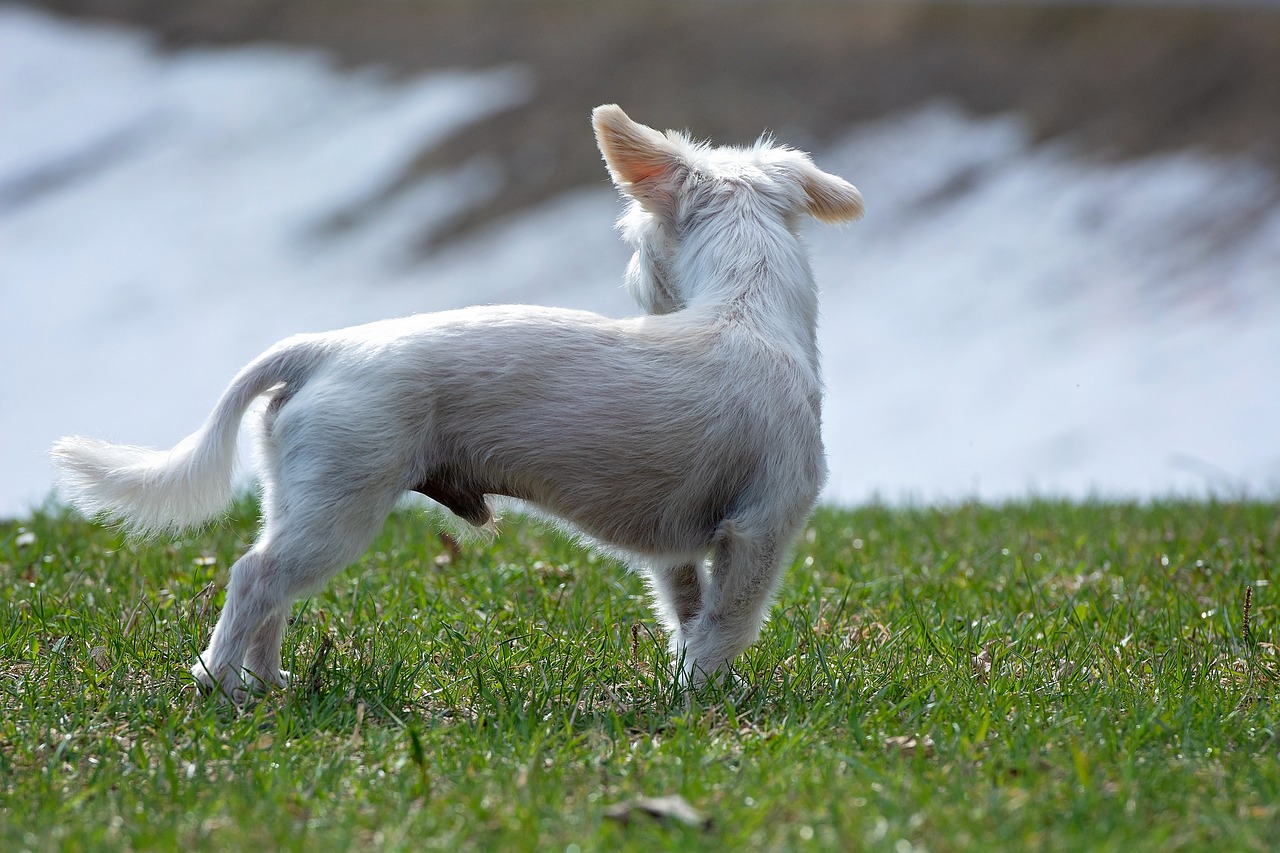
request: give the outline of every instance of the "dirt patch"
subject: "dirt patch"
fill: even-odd
[[[438,148],[423,152],[402,183],[407,186],[425,171],[457,167],[479,156],[502,165],[507,182],[500,196],[467,214],[437,239],[464,233],[499,216],[540,202],[569,188],[605,180],[587,127],[589,109],[602,102],[618,102],[641,121],[662,127],[687,127],[719,141],[751,142],[765,126],[800,147],[818,147],[853,124],[940,97],[951,98],[978,114],[1015,110],[1026,115],[1039,138],[1069,137],[1095,156],[1117,157],[1190,147],[1257,157],[1280,167],[1280,12],[1260,10],[975,6],[774,2],[600,2],[596,0],[383,0],[370,4],[338,0],[54,0],[38,4],[63,13],[137,23],[157,32],[167,47],[268,41],[325,48],[345,64],[380,63],[406,73],[446,67],[484,67],[515,62],[531,70],[537,89],[529,103],[471,126]]]

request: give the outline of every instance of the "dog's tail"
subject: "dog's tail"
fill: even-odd
[[[202,427],[167,451],[111,443],[78,436],[63,437],[50,449],[62,495],[84,514],[118,521],[132,532],[144,535],[174,532],[206,522],[226,509],[233,495],[233,473],[240,422],[253,400],[273,387],[303,383],[325,359],[326,349],[317,338],[298,337],[279,344],[242,369],[227,389]]]

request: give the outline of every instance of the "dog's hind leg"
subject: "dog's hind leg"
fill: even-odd
[[[352,488],[349,479],[342,491],[317,489],[313,483],[274,484],[267,506],[267,518],[261,540],[232,567],[225,605],[208,646],[191,670],[205,688],[217,687],[237,702],[266,685],[285,686],[288,676],[280,668],[283,633],[290,605],[301,596],[316,592],[336,573],[359,557],[366,549],[392,509],[397,492],[393,489],[372,487]]]
[[[703,594],[702,568],[694,562],[672,566],[661,565],[647,568],[645,572],[658,616],[668,634],[671,655],[678,665],[684,655],[686,636],[701,607]]]
[[[690,683],[697,685],[724,669],[742,652],[756,640],[781,577],[781,542],[785,541],[777,530],[756,531],[746,522],[724,521],[717,534],[712,568],[704,592],[701,610],[685,630],[686,639],[683,673]]]
[[[260,543],[252,548],[233,565],[225,603],[206,649],[202,652],[191,670],[198,683],[207,690],[222,689],[228,697],[241,699],[247,685],[243,682],[241,669],[250,639],[274,614],[273,600],[278,597],[266,588],[271,584],[266,550]],[[259,674],[264,680],[271,676],[266,672]]]

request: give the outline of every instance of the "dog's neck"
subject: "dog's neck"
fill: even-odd
[[[789,350],[797,359],[811,366],[816,377],[818,372],[816,329],[818,314],[817,289],[804,248],[796,234],[785,223],[763,216],[745,221],[737,218],[707,223],[691,232],[677,253],[670,274],[686,297],[686,308],[714,315],[718,322],[744,325],[758,330],[763,338]]]

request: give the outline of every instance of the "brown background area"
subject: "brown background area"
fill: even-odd
[[[1191,147],[1227,154],[1247,154],[1280,167],[1280,11],[1167,8],[1039,7],[818,2],[523,0],[235,0],[51,0],[38,4],[59,12],[139,24],[154,31],[166,47],[263,41],[324,48],[345,65],[382,64],[404,74],[448,67],[481,68],[515,62],[531,70],[536,88],[530,102],[475,124],[420,157],[398,186],[410,185],[423,171],[460,166],[478,155],[502,165],[506,182],[502,194],[464,215],[435,240],[465,232],[500,215],[538,203],[570,187],[604,181],[586,124],[590,108],[602,102],[619,102],[637,119],[656,126],[685,128],[722,142],[750,142],[765,128],[799,147],[818,148],[853,124],[945,96],[980,114],[1014,110],[1026,115],[1039,139],[1065,137],[1095,157],[1115,157]],[[372,207],[399,190],[393,185]]]

